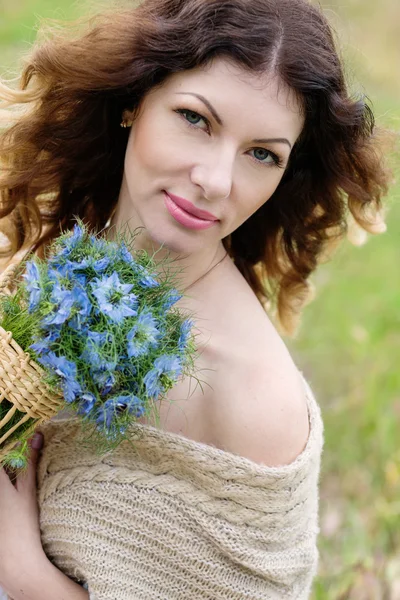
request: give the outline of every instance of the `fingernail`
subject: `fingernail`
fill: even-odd
[[[31,446],[34,449],[38,450],[42,448],[43,444],[43,436],[41,433],[37,433],[33,436]]]

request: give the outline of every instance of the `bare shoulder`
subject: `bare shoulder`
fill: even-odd
[[[236,332],[238,339],[232,339],[223,355],[219,368],[215,370],[215,379],[213,383],[214,396],[217,400],[214,405],[212,425],[219,447],[259,463],[271,466],[290,464],[305,448],[309,435],[309,417],[304,383],[285,345],[271,323],[263,321],[260,315],[260,324],[253,320],[245,334],[240,331]]]
[[[191,308],[198,317],[198,341],[201,359],[201,375],[206,381],[205,387],[197,389],[185,406],[185,424],[179,419],[169,420],[166,426],[196,440],[208,443],[261,464],[272,466],[290,464],[303,451],[309,436],[309,416],[304,382],[284,343],[247,283],[237,269],[228,262],[212,282],[212,276]]]

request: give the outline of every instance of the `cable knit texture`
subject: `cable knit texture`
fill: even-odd
[[[237,455],[146,425],[136,424],[134,443],[124,442],[114,451],[100,458],[80,445],[81,428],[75,418],[54,419],[42,427],[45,441],[38,470],[38,493],[43,547],[50,560],[67,575],[88,587],[90,600],[185,600],[189,599],[228,600],[308,599],[317,564],[318,500],[317,488],[323,435],[320,411],[307,385],[310,424],[310,436],[305,449],[292,464],[281,467],[267,467]]]

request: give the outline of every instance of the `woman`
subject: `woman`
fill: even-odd
[[[195,313],[199,344],[198,368],[203,386],[183,379],[169,394],[170,403],[160,406],[160,423],[143,420],[137,426],[138,438],[132,447],[126,444],[102,460],[75,445],[77,426],[70,414],[46,424],[38,471],[39,531],[35,482],[38,451],[33,449],[29,476],[12,487],[2,471],[0,537],[4,567],[0,567],[0,583],[13,597],[110,599],[187,598],[308,598],[317,564],[317,485],[322,444],[322,425],[318,408],[308,386],[294,364],[262,304],[275,305],[278,325],[291,333],[309,293],[308,278],[330,246],[346,234],[349,213],[360,227],[374,234],[385,229],[379,212],[388,179],[378,151],[373,115],[364,99],[350,99],[329,25],[320,10],[301,0],[146,0],[140,6],[99,16],[84,34],[70,39],[57,36],[35,47],[22,76],[22,91],[1,87],[3,99],[30,107],[1,136],[0,156],[5,166],[1,179],[3,229],[10,241],[9,256],[32,246],[37,253],[78,215],[96,229],[104,229],[108,238],[125,225],[143,228],[140,246],[176,257],[186,294],[179,304]]]

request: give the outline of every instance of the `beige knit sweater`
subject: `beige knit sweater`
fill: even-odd
[[[134,425],[137,438],[132,445],[125,442],[115,451],[100,458],[76,443],[81,431],[75,418],[53,420],[44,426],[45,442],[38,470],[38,488],[43,548],[54,564],[69,576],[87,587],[91,600],[228,600],[307,599],[317,564],[318,500],[317,487],[323,436],[320,411],[307,385],[310,425],[310,436],[305,450],[291,465],[271,469],[234,454],[146,425]]]

